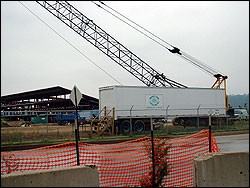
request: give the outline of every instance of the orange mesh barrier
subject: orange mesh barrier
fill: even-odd
[[[144,137],[136,140],[113,144],[108,144],[104,145],[94,144],[79,143],[79,153],[80,165],[89,164],[94,164],[97,166],[99,173],[99,181],[101,187],[144,186],[151,185],[152,181],[151,177],[152,173],[151,137]],[[179,186],[186,187],[193,186],[193,159],[195,155],[203,153],[208,153],[209,147],[208,130],[203,130],[195,134],[184,137],[169,139],[154,139],[155,157],[156,180],[161,182],[161,186]],[[23,172],[63,167],[77,166],[75,142],[72,142],[35,149],[11,152],[1,152],[1,174],[6,174],[14,172]],[[220,150],[217,145],[215,138],[212,136],[212,152],[219,152]],[[163,177],[160,176],[160,171],[168,174]]]

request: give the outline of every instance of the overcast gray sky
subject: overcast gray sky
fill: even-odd
[[[37,3],[33,1],[27,1],[21,2],[90,59],[90,61],[73,48],[27,10],[17,1],[1,1],[1,96],[5,95],[57,86],[72,89],[75,84],[83,94],[98,97],[100,87],[111,85],[130,85],[143,86],[144,84],[125,70],[56,18]],[[228,76],[227,83],[227,94],[242,94],[249,93],[249,1],[105,1],[106,4],[145,28],[161,38]],[[69,1],[72,5],[143,60],[155,69],[163,73],[169,78],[186,86],[208,88],[214,83],[215,78],[209,75],[170,52],[101,9],[90,1]],[[93,64],[92,61],[111,75],[115,80]]]

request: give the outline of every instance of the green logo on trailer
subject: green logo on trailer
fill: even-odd
[[[149,100],[150,104],[153,106],[157,106],[158,105],[160,101],[158,96],[154,96],[154,95],[150,97]]]

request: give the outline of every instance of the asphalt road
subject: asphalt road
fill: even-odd
[[[237,135],[231,135],[219,136],[215,136],[219,149],[220,147],[221,152],[226,152],[243,151],[249,151],[249,134],[239,134]]]

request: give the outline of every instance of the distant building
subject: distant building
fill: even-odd
[[[5,118],[9,120],[16,120],[23,119],[26,121],[30,121],[31,117],[50,111],[51,117],[55,114],[65,111],[71,111],[75,110],[75,106],[69,98],[71,90],[58,86],[54,87],[25,92],[14,94],[9,95],[1,96],[1,118]],[[83,94],[82,93],[82,97],[78,106],[78,110],[90,110],[99,108],[99,100],[96,98]]]

